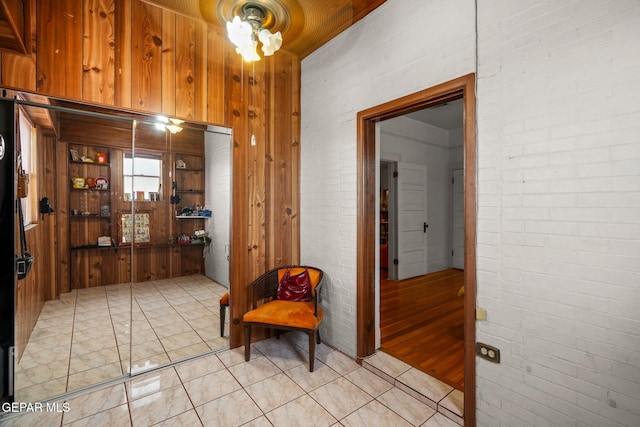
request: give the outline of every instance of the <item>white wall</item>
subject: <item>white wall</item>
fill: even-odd
[[[210,278],[225,287],[229,288],[229,263],[227,257],[229,253],[231,194],[231,146],[232,142],[230,134],[207,131],[205,135],[205,203],[212,212],[212,218],[207,220],[206,228],[212,241],[205,249],[205,274]]]
[[[427,169],[427,221],[429,225],[427,232],[427,272],[433,272],[448,268],[451,263],[451,244],[450,240],[451,226],[450,198],[451,184],[450,164],[449,134],[447,130],[428,125],[406,117],[402,116],[381,122],[380,143],[381,159],[387,158],[398,159],[403,162],[416,163],[426,165]]]
[[[359,22],[302,61],[301,124],[301,262],[319,266],[327,273],[328,281],[324,294],[325,319],[321,333],[326,342],[355,357],[356,353],[356,162],[356,115],[358,111],[407,95],[472,72],[474,68],[474,23],[473,0],[426,2],[422,0],[388,0],[365,19]]]
[[[487,321],[477,323],[478,340],[500,347],[503,354],[500,365],[477,359],[477,420],[479,426],[640,426],[640,2],[635,0],[599,1],[486,0],[478,2],[478,230],[477,255],[478,305],[487,308]],[[324,335],[327,342],[354,357],[356,338],[356,112],[475,71],[474,1],[389,0],[370,15],[302,61],[301,261],[322,267],[328,274]]]
[[[450,130],[449,133],[450,159],[450,164],[451,170],[462,169],[464,166],[464,130],[461,126],[460,128]]]
[[[477,323],[477,339],[500,347],[504,359],[499,365],[477,360],[478,425],[639,426],[640,418],[640,1],[479,1],[478,150],[478,305],[487,308],[487,321]]]

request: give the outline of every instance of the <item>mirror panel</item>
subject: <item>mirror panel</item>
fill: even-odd
[[[145,218],[135,223],[135,236],[143,236],[142,241],[133,244],[132,372],[136,374],[169,363],[228,347],[228,336],[222,337],[220,333],[220,297],[228,291],[228,260],[207,271],[205,267],[213,253],[224,252],[229,238],[229,204],[225,213],[213,215],[213,204],[222,213],[226,205],[218,206],[218,197],[207,199],[206,192],[226,182],[226,190],[219,189],[220,200],[230,193],[231,152],[230,130],[189,123],[179,123],[180,131],[173,133],[169,126],[164,127],[155,120],[136,122],[134,144],[134,157],[162,157],[161,181],[155,192],[138,188],[129,189],[134,213]],[[219,168],[214,172],[209,166],[214,163],[206,154],[220,152],[215,161]],[[149,173],[133,168],[137,178],[148,178]],[[212,225],[227,227],[213,238]],[[224,145],[227,149],[213,148],[215,144]],[[221,284],[219,277],[227,277]]]
[[[55,179],[51,187],[37,189],[38,198],[47,196],[53,209],[55,248],[40,251],[35,261],[51,265],[54,277],[33,279],[40,283],[51,281],[52,292],[41,292],[39,307],[17,284],[16,291],[16,348],[14,397],[16,401],[40,401],[121,377],[126,377],[201,354],[228,348],[228,331],[221,337],[219,299],[229,289],[229,229],[231,182],[231,133],[229,129],[190,123],[181,123],[182,131],[174,134],[165,128],[160,130],[154,117],[55,100],[35,99],[26,94],[19,105],[36,129],[40,171],[48,170]]]
[[[111,175],[115,165],[111,161],[117,147],[130,147],[132,143],[132,121],[106,115],[65,108],[19,104],[17,109],[22,128],[19,136],[23,151],[30,151],[31,165],[29,196],[23,200],[30,210],[27,228],[35,257],[30,287],[18,280],[16,296],[16,341],[14,389],[14,400],[28,402],[39,401],[129,374],[131,307],[131,289],[128,271],[129,257],[112,244],[115,221],[111,204],[114,189]],[[53,211],[34,212],[33,203],[46,196]]]

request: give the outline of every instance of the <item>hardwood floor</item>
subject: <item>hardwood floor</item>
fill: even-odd
[[[401,281],[381,279],[380,296],[381,350],[442,381],[464,392],[464,339],[463,322],[464,305],[463,298],[457,294],[464,282],[464,274],[463,270],[449,269]]]

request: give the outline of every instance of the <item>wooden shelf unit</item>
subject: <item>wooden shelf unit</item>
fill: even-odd
[[[97,153],[107,153],[107,159],[111,159],[111,151],[108,147],[69,143],[69,158],[67,166],[67,172],[70,179],[69,186],[68,208],[69,216],[69,248],[96,244],[100,236],[112,237],[111,196],[111,162],[104,163],[77,161],[72,158],[71,151],[72,149],[77,155],[92,159],[96,158]],[[94,180],[99,177],[107,178],[107,188],[84,187],[80,188],[75,187],[73,183],[74,178],[90,178]]]
[[[204,197],[205,181],[204,157],[176,152],[175,157],[174,181],[176,185],[175,194],[180,197],[180,202],[175,205],[175,212],[174,221],[176,240],[178,236],[183,235],[192,236],[196,230],[203,229],[205,225],[204,220],[211,217],[191,215],[181,215],[182,210],[189,207],[196,208],[203,208],[205,201]],[[184,162],[185,167],[177,167],[180,162]]]

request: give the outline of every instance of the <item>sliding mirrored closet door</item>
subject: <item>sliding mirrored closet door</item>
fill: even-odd
[[[230,193],[230,129],[173,121],[166,119],[164,123],[155,121],[137,121],[135,128],[134,146],[131,153],[125,155],[125,161],[133,166],[126,169],[133,175],[127,178],[127,185],[133,209],[126,218],[133,218],[132,274],[133,292],[132,317],[132,374],[136,374],[156,367],[227,347],[229,335],[221,336],[220,299],[228,290],[228,261],[218,264],[207,272],[205,266],[219,253],[228,252],[229,230],[229,203],[221,203]],[[225,145],[224,149],[212,149],[217,144]],[[216,193],[213,198],[206,198],[212,191]]]
[[[228,332],[221,336],[220,319],[220,297],[228,291],[229,207],[231,160],[231,130],[192,123],[179,123],[179,131],[157,118],[35,96],[8,92],[12,99],[15,95],[23,160],[29,156],[30,196],[21,200],[25,210],[26,235],[35,261],[29,276],[15,282],[15,344],[13,400],[27,402],[41,401],[228,347]],[[50,210],[40,211],[46,198]]]
[[[35,262],[25,279],[16,281],[15,304],[14,400],[26,402],[40,401],[107,381],[129,374],[130,358],[131,293],[129,269],[130,256],[113,244],[115,225],[114,213],[120,194],[118,178],[113,174],[117,167],[117,152],[132,147],[132,120],[88,109],[80,110],[77,105],[26,94],[17,94],[16,112],[19,128],[16,133],[24,169],[29,174],[28,195],[19,201],[23,207],[25,234]]]

